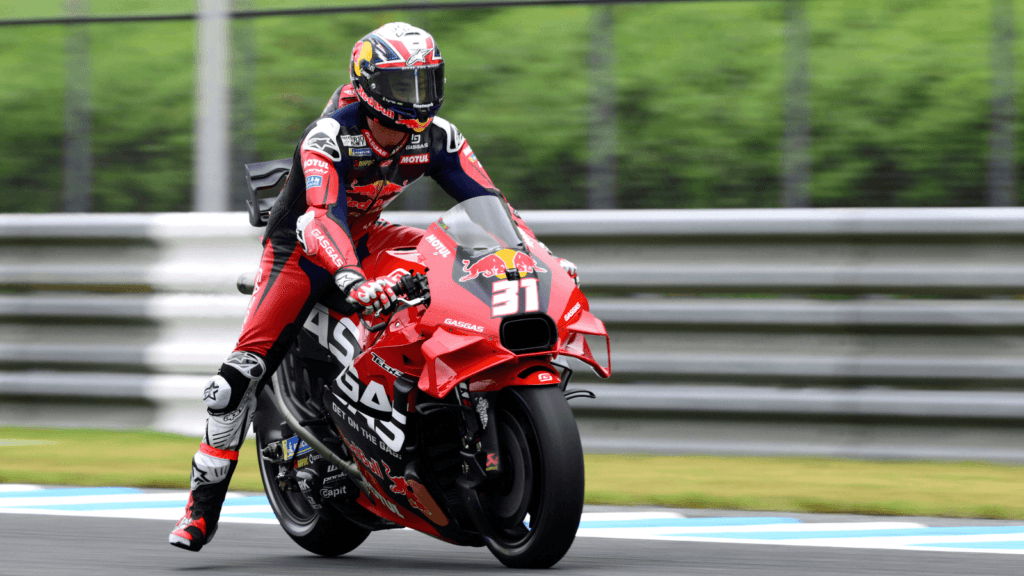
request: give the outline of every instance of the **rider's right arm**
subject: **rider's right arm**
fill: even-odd
[[[320,118],[308,129],[300,147],[300,156],[306,190],[307,212],[300,217],[297,223],[297,236],[307,256],[316,264],[324,268],[333,275],[342,268],[354,267],[358,269],[359,262],[356,256],[347,220],[347,198],[343,182],[348,170],[348,158],[344,157],[336,142],[341,126],[331,118]]]

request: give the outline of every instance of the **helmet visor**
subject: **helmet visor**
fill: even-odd
[[[399,69],[381,69],[372,77],[371,82],[376,85],[375,89],[383,98],[396,102],[413,105],[418,104],[434,104],[442,98],[444,87],[444,69],[443,64],[435,67],[411,67]]]

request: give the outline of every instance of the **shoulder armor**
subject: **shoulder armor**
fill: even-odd
[[[457,153],[462,146],[465,140],[463,136],[455,126],[446,120],[435,116],[433,124],[441,128],[446,134],[447,152],[452,153]]]
[[[322,153],[326,155],[334,161],[339,161],[343,158],[337,144],[338,137],[341,127],[339,123],[331,117],[318,119],[314,124],[303,141],[301,149],[314,151]]]

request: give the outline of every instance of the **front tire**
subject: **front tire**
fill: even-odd
[[[343,555],[357,548],[368,536],[370,532],[341,517],[326,516],[323,510],[314,510],[300,492],[283,492],[276,480],[278,464],[269,463],[262,458],[263,448],[270,443],[291,436],[291,432],[272,400],[273,393],[266,386],[259,397],[257,413],[254,419],[254,428],[256,435],[257,456],[264,489],[276,517],[288,536],[301,547],[315,554],[328,557]],[[275,385],[281,385],[279,376],[287,377],[288,362],[284,362],[274,377]]]
[[[480,493],[491,523],[498,533],[495,538],[487,538],[487,546],[498,560],[509,568],[547,568],[558,562],[567,552],[573,543],[582,514],[584,495],[584,465],[579,433],[572,413],[561,391],[557,386],[531,387],[506,388],[499,396],[496,415],[503,472]],[[524,521],[529,514],[528,526]]]

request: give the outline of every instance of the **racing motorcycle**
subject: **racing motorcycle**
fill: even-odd
[[[567,399],[593,396],[592,392],[565,389],[572,373],[564,358],[577,358],[605,378],[610,375],[610,345],[604,324],[590,313],[588,301],[554,257],[516,227],[503,200],[488,196],[460,202],[430,226],[419,245],[380,253],[368,267],[367,277],[387,276],[396,281],[397,307],[381,317],[363,316],[336,290],[317,303],[269,384],[261,391],[253,423],[263,484],[273,511],[288,535],[305,550],[329,557],[353,551],[372,531],[407,527],[456,545],[485,546],[507,567],[550,567],[562,558],[575,539],[584,503],[584,465],[578,430]],[[286,177],[291,159],[248,166],[250,223],[264,226],[272,201],[258,194]],[[238,280],[241,292],[252,293],[252,275]]]

